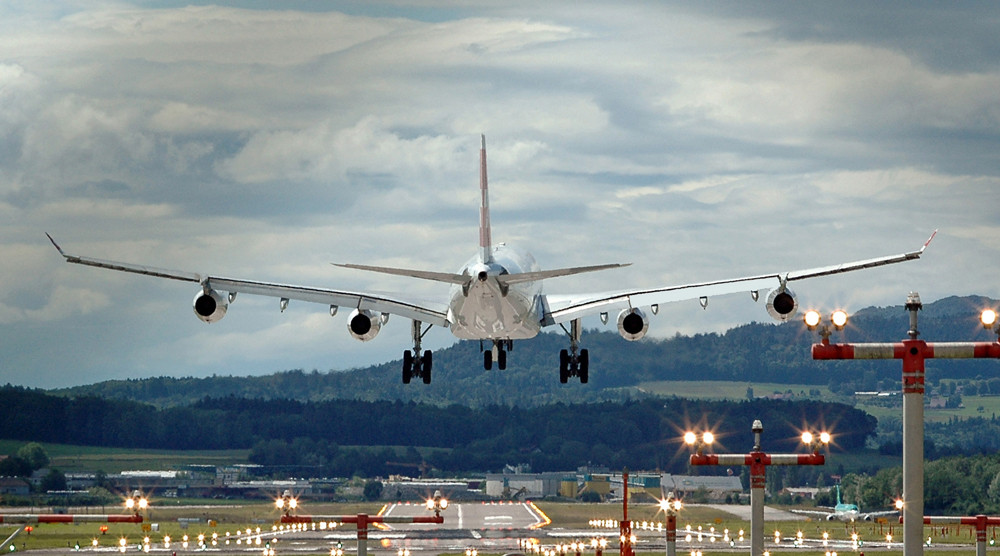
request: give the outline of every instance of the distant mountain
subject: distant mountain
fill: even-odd
[[[400,360],[356,370],[327,372],[294,370],[256,377],[158,378],[110,381],[50,392],[68,397],[89,396],[140,401],[163,407],[185,405],[205,397],[228,397],[322,401],[334,399],[418,401],[440,405],[456,404],[472,407],[496,405],[531,407],[555,403],[577,403],[642,397],[636,386],[642,382],[664,380],[713,380],[813,384],[844,383],[867,374],[870,381],[899,381],[900,363],[891,361],[851,362],[816,362],[811,359],[810,345],[818,340],[799,320],[779,325],[753,323],[734,328],[723,334],[678,335],[670,339],[624,342],[616,332],[586,331],[583,344],[591,353],[590,384],[558,383],[558,351],[569,346],[564,334],[548,333],[531,340],[516,342],[507,371],[484,371],[478,342],[462,342],[434,353],[433,384],[401,384]],[[990,341],[996,338],[977,323],[981,307],[997,307],[998,301],[978,296],[946,298],[924,305],[919,322],[921,337],[930,341]],[[864,308],[853,315],[846,331],[835,333],[833,341],[882,342],[903,340],[909,327],[908,314],[902,306]],[[990,377],[998,371],[996,360],[963,361],[929,360],[926,367],[933,379]]]

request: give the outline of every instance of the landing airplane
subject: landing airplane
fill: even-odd
[[[856,504],[847,504],[842,502],[839,485],[836,485],[836,489],[837,501],[835,507],[830,508],[832,511],[791,510],[793,513],[819,516],[829,521],[842,521],[846,522],[865,521],[872,521],[876,518],[884,516],[899,516],[899,510],[892,510],[862,513]]]
[[[560,351],[559,374],[562,384],[574,375],[584,384],[589,378],[589,350],[579,349],[582,317],[597,314],[605,324],[611,311],[618,311],[617,326],[622,338],[635,342],[646,334],[650,323],[643,306],[655,315],[663,303],[696,299],[706,308],[710,296],[748,291],[756,302],[761,291],[772,290],[766,301],[767,312],[779,322],[794,317],[798,305],[794,294],[787,286],[789,282],[919,259],[934,235],[917,251],[824,267],[690,284],[573,295],[543,294],[542,284],[547,279],[629,266],[624,263],[542,270],[530,254],[503,243],[492,243],[488,195],[485,135],[480,152],[480,184],[481,196],[478,252],[455,273],[448,273],[344,263],[335,266],[452,284],[449,298],[434,302],[419,300],[405,293],[391,294],[291,285],[165,269],[66,254],[49,234],[45,234],[67,262],[200,284],[193,302],[194,313],[204,322],[213,323],[224,317],[239,293],[277,297],[283,312],[291,299],[328,305],[332,317],[340,307],[352,307],[347,326],[351,336],[360,341],[373,340],[392,313],[411,320],[412,349],[403,352],[402,379],[405,384],[417,376],[429,384],[431,379],[432,351],[421,351],[421,340],[432,326],[446,327],[459,339],[479,340],[486,370],[490,370],[495,362],[501,371],[507,367],[507,351],[513,348],[513,341],[535,337],[543,327],[559,325],[567,335],[571,346]],[[485,349],[483,341],[492,343],[492,349]]]

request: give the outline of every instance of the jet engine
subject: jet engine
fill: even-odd
[[[829,514],[824,518],[828,521],[833,521],[837,520],[837,518],[835,514]]]
[[[797,312],[798,306],[794,292],[787,288],[781,288],[772,291],[769,295],[766,304],[766,308],[769,315],[777,321],[785,322],[793,318]]]
[[[225,316],[228,306],[228,300],[223,296],[214,290],[203,291],[197,293],[193,301],[193,310],[197,317],[204,322],[209,323],[213,323],[219,321]]]
[[[383,320],[382,315],[368,310],[362,310],[356,309],[349,315],[348,322],[348,329],[351,336],[360,341],[369,341],[376,337],[380,330]]]
[[[635,341],[644,337],[648,330],[649,325],[649,321],[645,314],[637,308],[623,309],[618,315],[617,324],[620,335],[625,339],[629,341]]]

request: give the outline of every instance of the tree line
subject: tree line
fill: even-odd
[[[737,402],[661,399],[552,405],[530,408],[495,405],[479,408],[402,402],[346,400],[307,402],[229,397],[203,399],[189,406],[162,408],[136,402],[87,397],[65,399],[37,390],[9,386],[0,389],[0,438],[111,447],[177,449],[252,449],[251,460],[270,465],[311,465],[323,474],[375,476],[402,472],[384,462],[427,464],[445,473],[499,470],[506,464],[529,463],[535,471],[566,470],[589,464],[621,468],[687,471],[687,452],[679,442],[686,428],[713,429],[723,449],[748,450],[752,441],[750,426],[755,418],[765,423],[768,450],[795,451],[800,428],[836,426],[836,450],[858,451],[875,432],[877,420],[865,413],[842,404],[814,401],[782,401],[760,400]],[[357,451],[359,447],[418,447],[424,450],[391,450],[371,457],[372,450]]]

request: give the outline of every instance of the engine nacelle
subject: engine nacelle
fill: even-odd
[[[617,324],[620,335],[625,339],[629,341],[635,341],[644,337],[648,330],[649,325],[649,321],[645,314],[637,308],[623,309],[618,315]]]
[[[213,323],[219,321],[225,316],[228,306],[228,299],[214,290],[199,291],[194,298],[193,303],[193,310],[197,317],[204,322],[209,323]]]
[[[367,341],[371,340],[377,336],[380,330],[383,320],[382,315],[368,310],[363,310],[355,309],[350,314],[348,320],[348,330],[352,337],[361,341]]]
[[[772,290],[768,297],[766,304],[766,308],[769,315],[776,320],[783,322],[790,320],[796,315],[798,307],[796,296],[789,288]]]
[[[835,521],[837,520],[837,516],[834,514],[829,514],[824,518],[828,521]]]

